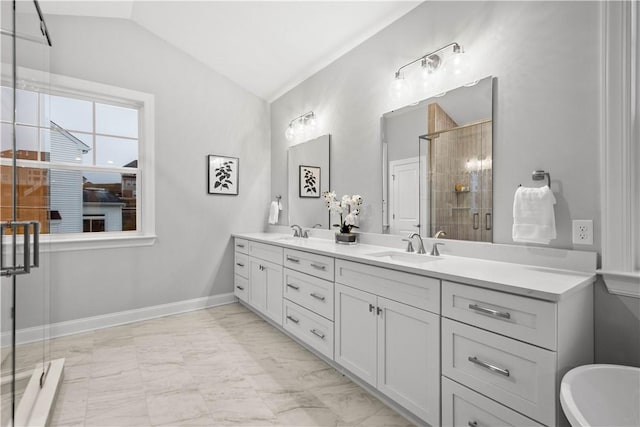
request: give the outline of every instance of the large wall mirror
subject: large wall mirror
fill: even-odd
[[[383,166],[383,233],[405,235],[416,232],[425,237],[433,237],[441,231],[440,236],[452,239],[492,242],[493,236],[492,158],[493,138],[493,77],[488,77],[471,84],[457,88],[446,93],[384,114],[382,120]]]
[[[330,228],[328,211],[322,198],[322,193],[330,190],[330,135],[325,135],[293,146],[288,149],[288,200],[289,224],[297,224],[303,227],[309,227]]]

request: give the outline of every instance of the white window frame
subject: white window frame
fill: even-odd
[[[125,247],[146,246],[153,245],[157,237],[155,233],[155,123],[154,95],[147,93],[61,75],[48,73],[49,82],[31,85],[36,89],[51,95],[69,97],[138,109],[139,130],[138,147],[138,165],[136,194],[138,210],[135,231],[126,231],[91,233],[45,234],[40,237],[42,252],[54,252]],[[22,79],[30,84],[42,81],[43,72],[19,67],[18,74]],[[19,166],[42,167],[49,169],[67,169],[64,164],[35,161],[19,160]],[[91,166],[86,170],[112,172],[117,168]],[[84,170],[86,165],[73,164],[68,167],[74,170]],[[126,168],[124,173],[132,169]]]

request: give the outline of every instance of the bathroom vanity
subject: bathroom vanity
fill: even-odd
[[[438,257],[405,253],[398,249],[372,245],[340,246],[329,240],[293,238],[282,233],[235,234],[235,294],[241,302],[416,422],[437,426],[566,425],[558,397],[561,377],[573,367],[593,362],[593,275],[588,273],[446,255]]]

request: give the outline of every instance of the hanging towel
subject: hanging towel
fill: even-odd
[[[556,238],[556,232],[554,208],[556,201],[552,191],[548,186],[538,188],[531,188],[519,187],[514,195],[512,237],[514,242],[521,242],[547,244],[552,240]]]
[[[277,224],[278,222],[279,213],[280,207],[278,202],[277,201],[273,201],[270,205],[269,218],[268,220],[269,224]]]

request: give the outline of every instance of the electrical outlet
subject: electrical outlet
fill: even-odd
[[[593,220],[573,220],[572,224],[573,226],[572,236],[573,244],[586,245],[593,245]]]

